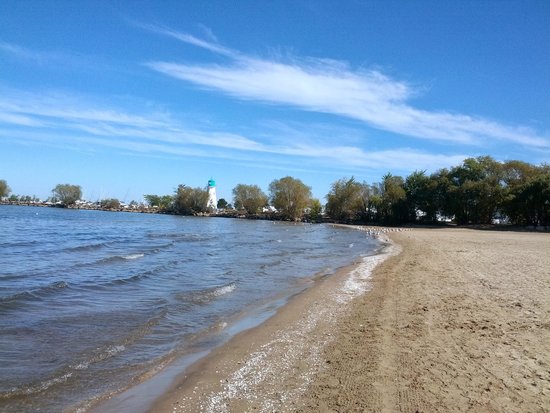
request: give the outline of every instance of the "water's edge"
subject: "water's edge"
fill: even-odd
[[[337,268],[331,274],[319,274],[309,278],[309,282],[282,293],[258,307],[253,308],[231,320],[221,333],[216,333],[218,340],[215,345],[208,349],[202,349],[173,361],[153,376],[114,395],[97,401],[88,410],[80,410],[89,413],[148,413],[160,401],[166,398],[180,384],[185,380],[187,371],[191,369],[198,363],[204,362],[214,350],[221,348],[239,335],[254,329],[262,329],[263,325],[274,317],[294,300],[300,300],[303,294],[318,287],[329,278],[344,274],[344,290],[349,289],[349,285],[355,283],[354,278],[358,271],[367,271],[362,276],[369,278],[374,267],[389,257],[395,247],[391,240],[383,234],[384,229],[380,230],[376,229],[372,234],[379,242],[378,246],[363,257],[347,265]],[[365,227],[341,225],[334,225],[338,227],[368,232],[373,231]],[[352,295],[363,294],[365,290],[344,292]],[[360,267],[366,264],[366,270]]]

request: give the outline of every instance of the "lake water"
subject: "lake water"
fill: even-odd
[[[271,311],[291,295],[306,288],[314,280],[373,252],[380,245],[362,232],[329,226],[217,218],[203,218],[13,206],[0,206],[0,412],[45,412],[74,411],[117,391],[143,381],[165,366],[218,345],[251,315]]]

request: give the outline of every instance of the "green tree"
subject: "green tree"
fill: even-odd
[[[300,180],[289,176],[270,182],[269,188],[271,203],[285,219],[297,220],[302,218],[305,210],[310,203],[311,197],[311,188],[307,186]]]
[[[415,222],[419,215],[421,220],[433,222],[436,221],[438,206],[436,193],[437,191],[437,181],[431,177],[427,176],[424,171],[415,171],[405,179],[404,187],[406,195],[407,213],[408,221]]]
[[[223,209],[227,209],[229,206],[228,202],[223,198],[220,198],[217,203],[217,208],[223,210]]]
[[[155,207],[162,211],[166,211],[170,209],[174,200],[174,196],[170,195],[165,195],[161,196],[157,195],[144,195],[144,198],[150,207]]]
[[[527,205],[524,192],[531,181],[532,181],[540,174],[542,170],[533,165],[520,161],[513,160],[505,162],[502,166],[502,176],[503,194],[502,211],[509,219],[512,224],[528,224],[531,222],[529,208]]]
[[[318,222],[321,220],[322,208],[321,202],[316,198],[312,198],[310,201],[309,208],[308,217],[310,221],[314,222]]]
[[[238,184],[233,190],[233,202],[237,210],[244,209],[249,214],[254,214],[258,213],[259,209],[268,205],[268,198],[258,185],[254,185]]]
[[[451,168],[449,175],[452,184],[448,191],[449,200],[449,204],[453,210],[457,223],[462,224],[466,224],[470,223],[475,224],[491,223],[501,204],[504,197],[502,185],[502,165],[490,157],[469,158],[464,160],[462,165]]]
[[[114,198],[109,198],[111,199],[105,199],[100,201],[100,204],[101,208],[106,209],[119,209],[120,207],[120,202],[119,200]]]
[[[514,160],[510,160],[503,163],[501,167],[501,175],[502,183],[506,188],[521,185],[526,183],[529,179],[533,178],[540,172],[538,168],[531,164],[521,161]]]
[[[192,188],[185,185],[179,185],[174,198],[173,210],[176,214],[187,215],[194,215],[199,213],[203,213],[207,211],[208,195],[208,190],[201,188]]]
[[[402,177],[398,176],[393,176],[390,172],[383,176],[383,182],[380,185],[381,199],[379,203],[378,213],[381,221],[387,224],[398,224],[406,222],[408,218],[406,200],[406,192],[404,188],[404,181]]]
[[[0,199],[8,196],[11,191],[11,190],[6,181],[4,180],[0,180]]]
[[[335,220],[345,222],[351,222],[357,219],[363,205],[362,192],[363,189],[360,183],[356,181],[354,177],[348,178],[350,179],[343,178],[336,181],[332,184],[329,192],[326,197],[327,199],[326,212],[328,216]]]
[[[514,185],[508,194],[504,210],[510,212],[510,218],[513,223],[539,226],[537,225],[550,226],[550,167],[546,166],[542,166],[529,173],[528,177]]]
[[[53,196],[65,207],[72,205],[76,203],[76,201],[80,200],[82,196],[82,192],[81,187],[77,185],[65,184],[58,184],[52,191]]]

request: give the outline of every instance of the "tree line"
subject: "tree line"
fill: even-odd
[[[404,178],[387,172],[378,183],[359,182],[354,177],[342,178],[331,184],[324,207],[319,200],[312,197],[311,188],[298,179],[288,176],[271,182],[266,195],[258,185],[238,184],[232,191],[233,205],[220,198],[217,208],[234,210],[237,214],[253,215],[262,214],[289,220],[308,220],[313,221],[328,220],[350,223],[378,223],[386,225],[401,225],[409,223],[434,223],[444,221],[451,221],[461,225],[503,222],[517,225],[550,226],[550,166],[545,164],[539,166],[516,160],[499,162],[488,156],[465,159],[460,165],[428,174],[424,171],[416,171]],[[207,213],[208,192],[206,188],[194,188],[180,184],[173,195],[144,195],[148,205],[162,212],[186,215],[195,215]],[[55,187],[53,191],[53,199],[57,199],[64,205],[69,205],[81,198],[81,188],[75,185],[63,184]],[[5,181],[0,180],[0,198],[9,195],[9,187]],[[106,200],[113,204],[117,200]]]
[[[339,180],[332,184],[331,190],[327,196],[326,214],[336,220],[350,222],[376,222],[388,225],[411,223],[433,223],[443,221],[452,221],[460,225],[473,224],[490,224],[494,222],[505,222],[518,225],[550,226],[550,165],[536,166],[525,162],[513,160],[501,163],[488,156],[465,159],[462,164],[449,169],[445,168],[429,175],[422,171],[416,171],[405,178],[388,173],[382,178],[382,182],[373,184],[359,183],[352,178]]]
[[[289,176],[272,181],[269,187],[269,195],[265,194],[260,187],[256,185],[238,184],[233,190],[233,206],[222,198],[218,201],[218,209],[230,209],[240,214],[245,214],[251,216],[264,213],[275,214],[282,219],[295,220],[300,220],[313,214],[321,214],[321,203],[312,197],[311,189],[300,180]],[[163,212],[185,215],[196,215],[211,212],[207,206],[208,198],[208,190],[200,187],[193,188],[185,185],[179,185],[174,195],[144,195],[145,199],[151,207],[157,208]]]
[[[238,184],[233,190],[233,205],[235,210],[251,215],[259,214],[271,205],[281,219],[318,221],[322,218],[345,223],[378,223],[386,225],[401,225],[409,223],[434,223],[443,221],[454,222],[461,225],[474,224],[508,223],[517,225],[550,226],[550,166],[545,164],[538,166],[515,160],[499,162],[488,156],[465,159],[462,164],[451,168],[443,168],[431,174],[418,170],[404,178],[387,172],[378,183],[359,182],[353,177],[339,179],[332,184],[323,209],[320,200],[311,197],[311,188],[298,179],[288,176],[271,182],[268,195],[257,185]],[[208,197],[206,189],[187,187],[181,184],[175,195],[160,197],[152,194],[145,197],[150,204],[177,214],[195,214],[207,212],[206,203]],[[224,208],[229,204],[222,198],[217,206]]]

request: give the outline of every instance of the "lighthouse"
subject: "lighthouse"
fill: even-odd
[[[215,212],[217,209],[217,200],[215,182],[212,178],[208,182],[208,200],[207,207],[213,209]]]

